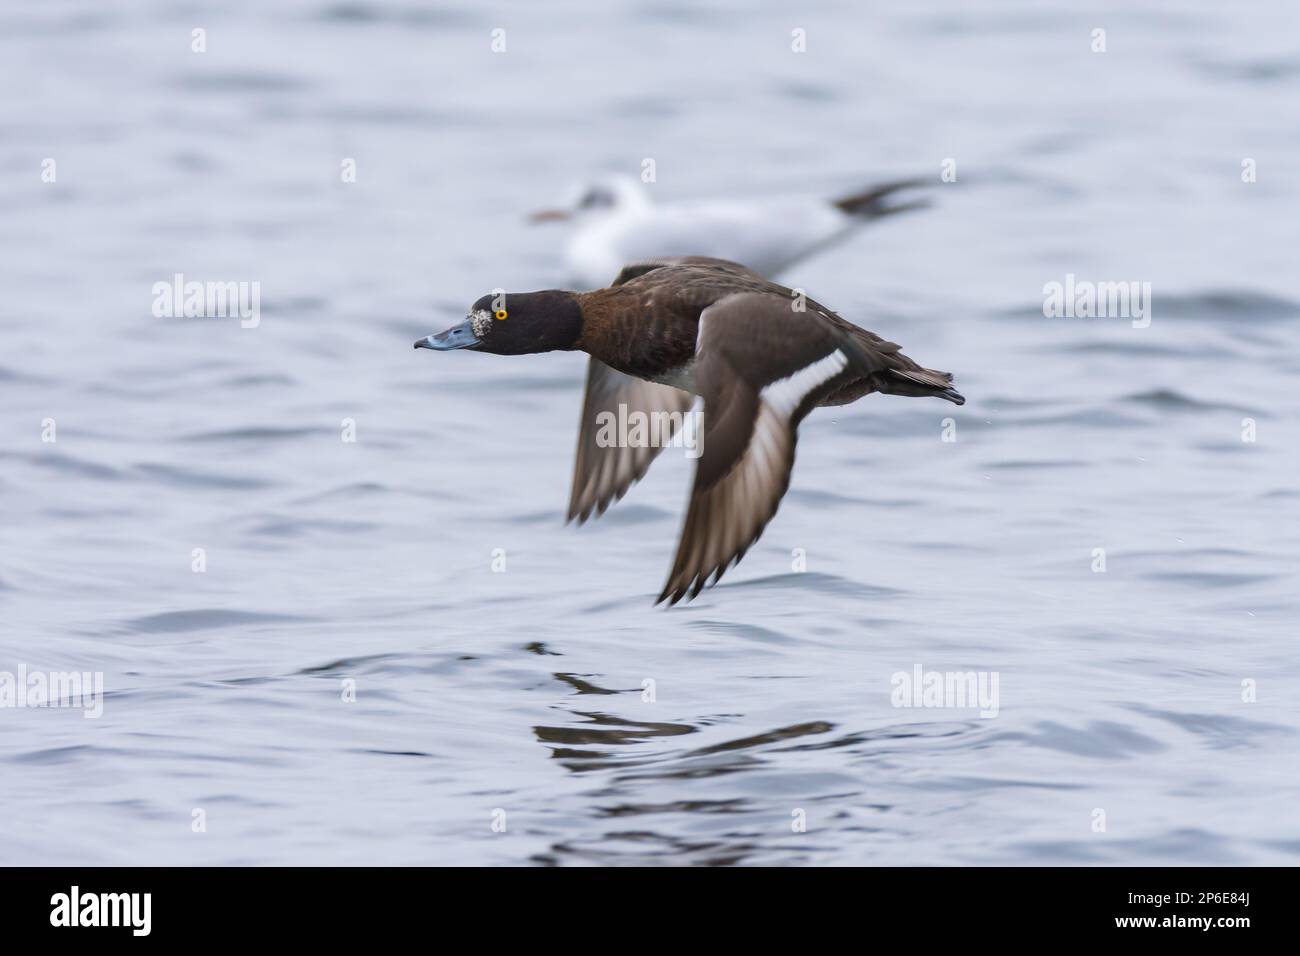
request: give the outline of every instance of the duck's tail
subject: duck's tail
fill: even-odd
[[[917,367],[913,368],[891,368],[877,375],[876,380],[877,390],[886,394],[926,397],[939,397],[958,405],[964,405],[965,397],[952,387],[953,377],[951,373]]]

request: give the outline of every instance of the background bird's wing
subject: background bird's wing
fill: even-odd
[[[576,456],[568,518],[581,524],[595,511],[597,517],[642,477],[693,403],[693,396],[680,389],[647,381],[622,373],[594,358],[590,358]],[[646,414],[667,413],[658,446],[625,447],[600,441],[602,413],[609,413],[615,422],[619,421],[620,405],[626,406],[627,413],[637,412]]]

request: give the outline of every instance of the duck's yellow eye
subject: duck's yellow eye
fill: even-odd
[[[505,320],[508,314],[505,309],[498,309],[495,313],[495,318],[498,320]]]

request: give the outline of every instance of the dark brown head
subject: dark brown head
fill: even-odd
[[[527,354],[574,349],[582,331],[582,312],[573,293],[556,289],[536,292],[507,294],[503,292],[484,295],[472,305],[464,322],[442,332],[417,340],[414,347],[441,350],[467,349],[498,354]]]

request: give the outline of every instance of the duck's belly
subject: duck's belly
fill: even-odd
[[[691,362],[657,375],[649,377],[650,381],[684,390],[692,394],[698,394],[696,387],[694,368],[695,362]]]
[[[825,397],[817,404],[821,407],[846,405],[856,401],[860,398],[877,390],[870,377],[865,376],[847,383]]]
[[[877,390],[869,377],[864,377],[847,383],[825,397],[819,402],[819,406],[836,406],[849,404]],[[644,376],[650,381],[671,386],[698,395],[695,378],[694,361],[655,376]]]

